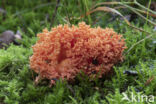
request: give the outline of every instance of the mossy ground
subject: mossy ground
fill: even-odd
[[[110,14],[103,16],[103,12],[95,13],[89,17],[85,17],[79,20],[78,18],[87,11],[86,4],[89,7],[97,3],[97,1],[93,0],[92,1],[86,0],[64,0],[60,2],[55,19],[52,26],[69,23],[77,25],[77,22],[84,21],[88,24],[93,24],[97,17],[102,17],[91,27],[100,26],[103,28],[108,27],[113,28],[117,32],[123,34],[125,39],[127,48],[124,53],[125,57],[124,61],[116,65],[112,68],[113,74],[110,76],[105,76],[101,79],[97,79],[94,81],[89,81],[89,78],[82,73],[82,75],[78,75],[74,83],[69,83],[61,80],[57,81],[56,85],[50,88],[47,83],[47,81],[43,81],[38,85],[34,85],[34,81],[33,77],[37,75],[31,71],[29,67],[29,58],[33,53],[31,47],[37,41],[36,34],[42,31],[42,29],[46,28],[50,29],[51,22],[56,3],[56,1],[44,0],[14,0],[16,1],[8,0],[1,0],[0,5],[2,8],[3,6],[7,13],[5,16],[0,16],[0,32],[2,32],[9,29],[14,31],[21,30],[23,39],[20,41],[21,45],[17,46],[11,44],[7,50],[0,49],[0,104],[108,104],[106,103],[113,104],[146,104],[146,101],[142,102],[130,102],[122,100],[123,96],[122,92],[128,93],[132,92],[137,95],[137,93],[147,95],[151,95],[155,96],[155,100],[154,104],[156,103],[156,82],[155,78],[156,74],[156,34],[150,38],[143,41],[135,46],[127,53],[128,49],[137,42],[142,39],[149,35],[149,34],[136,30],[130,27],[123,21],[119,19],[113,21],[107,22],[111,18]],[[149,32],[154,33],[154,26],[145,22],[145,21],[138,17],[138,18],[131,23],[138,27],[143,29]],[[138,72],[138,76],[129,76],[123,73],[124,70],[133,70]],[[150,82],[149,80],[154,77],[154,79]],[[101,2],[105,0],[99,0],[98,2]],[[149,83],[146,85],[147,81]]]

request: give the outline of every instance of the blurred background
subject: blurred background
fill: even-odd
[[[104,27],[108,26],[114,22],[115,22],[114,27],[119,25],[119,23],[122,23],[123,18],[118,14],[111,12],[113,11],[107,10],[98,10],[94,12],[87,15],[87,13],[88,13],[98,7],[108,7],[113,9],[119,12],[124,16],[125,16],[127,20],[136,24],[138,23],[141,25],[147,22],[143,19],[134,12],[135,11],[139,12],[142,15],[148,18],[149,20],[151,17],[153,21],[156,17],[155,12],[151,13],[148,13],[148,12],[148,8],[154,11],[156,11],[156,1],[154,0],[138,0],[137,2],[142,5],[140,6],[133,2],[136,0],[82,0],[31,0],[0,0],[0,32],[2,32],[9,29],[10,30],[16,31],[20,29],[24,32],[30,32],[32,29],[34,33],[41,31],[45,27],[49,28],[53,26],[55,26],[59,24],[76,24],[80,21],[84,21],[89,24],[93,26],[95,26],[99,25],[103,27]],[[116,4],[115,3],[102,5],[103,2],[120,2]],[[32,34],[30,33],[26,35],[30,36]],[[143,6],[147,9],[142,8],[141,6]],[[123,3],[126,2],[128,3]]]
[[[156,82],[155,78],[156,74],[156,0],[0,0],[0,104],[133,104],[133,102],[127,102],[122,100],[123,95],[121,94],[124,92],[128,94],[132,92],[147,95],[154,95],[156,98]],[[69,84],[65,81],[58,81],[54,87],[50,88],[47,80],[43,80],[37,85],[33,84],[37,75],[30,70],[29,65],[29,58],[33,53],[32,46],[37,42],[37,34],[42,32],[44,28],[50,29],[60,24],[77,25],[81,20],[92,27],[96,27],[99,26],[103,28],[109,27],[114,29],[118,33],[122,34],[125,39],[127,48],[124,53],[125,58],[123,62],[118,64],[113,67],[113,75],[108,77],[104,76],[104,77],[91,82],[88,77],[84,75],[76,78],[75,83]],[[136,104],[145,104],[149,102],[140,102]],[[151,103],[155,104],[155,102]]]

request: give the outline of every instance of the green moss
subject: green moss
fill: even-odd
[[[125,39],[127,48],[124,53],[125,57],[124,61],[114,66],[112,69],[115,73],[113,75],[108,77],[104,76],[103,78],[93,81],[89,81],[88,77],[82,73],[76,77],[75,82],[69,82],[58,80],[56,85],[50,88],[47,81],[41,81],[39,85],[34,84],[34,79],[37,75],[29,69],[29,58],[32,54],[32,50],[31,46],[37,41],[36,34],[42,31],[43,28],[47,28],[50,29],[50,24],[54,10],[56,2],[52,1],[49,3],[47,2],[51,0],[37,0],[26,0],[22,1],[20,0],[16,0],[16,2],[12,2],[11,0],[1,0],[0,5],[4,1],[5,7],[7,14],[4,18],[0,17],[0,33],[8,29],[12,30],[15,32],[18,30],[22,31],[23,40],[18,42],[22,44],[18,46],[11,44],[7,50],[0,49],[0,102],[7,104],[102,104],[122,104],[128,104],[128,102],[122,100],[123,95],[122,92],[129,93],[133,91],[136,94],[139,89],[139,93],[147,95],[152,95],[156,96],[156,79],[152,80],[148,85],[144,85],[149,79],[156,75],[156,53],[155,55],[156,47],[155,43],[156,39],[156,35],[153,35],[152,38],[146,40],[137,45],[131,50],[127,54],[127,50],[134,44],[140,40],[144,38],[150,34],[147,34],[131,28],[124,22],[120,20],[115,21],[108,23],[107,19],[111,18],[109,14],[101,18],[93,27],[97,26],[114,28],[114,30],[122,34]],[[82,0],[74,1],[76,0],[71,0],[71,2],[61,1],[53,26],[67,23],[68,19],[70,23],[75,25],[79,22],[83,20],[88,23],[88,19],[86,18],[91,18],[92,22],[98,17],[102,16],[104,14],[100,13],[94,14],[90,17],[86,17],[82,19],[76,19],[85,13],[87,11],[79,8],[86,6],[83,4],[81,4]],[[137,27],[141,28],[149,32],[154,33],[153,28],[154,28],[151,24],[142,25],[142,21],[138,20],[138,24],[131,23]],[[126,70],[133,70],[138,72],[138,76],[128,76],[122,73]],[[88,1],[89,8],[93,2],[94,4],[103,0],[98,1]]]

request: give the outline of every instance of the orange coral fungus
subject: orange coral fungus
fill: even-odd
[[[51,79],[58,79],[60,78],[70,80],[74,78],[81,70],[85,72],[84,73],[90,77],[95,76],[99,72],[101,76],[106,73],[110,71],[111,67],[116,63],[122,60],[123,57],[122,54],[125,48],[125,43],[123,38],[122,40],[122,35],[120,35],[113,31],[113,29],[108,29],[110,28],[103,29],[99,27],[95,28],[91,28],[88,24],[87,26],[84,22],[80,23],[79,23],[78,27],[76,26],[69,27],[68,25],[63,25],[65,26],[60,25],[55,28],[52,28],[51,31],[46,30],[43,30],[43,33],[38,34],[39,39],[35,45],[33,47],[33,54],[30,58],[30,66],[35,72],[39,73],[42,78],[47,78],[51,80],[51,82],[55,82]]]

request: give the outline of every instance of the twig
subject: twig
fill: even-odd
[[[85,2],[83,3],[85,6],[85,10],[86,8],[85,15],[87,10],[87,13],[89,11],[88,4],[88,0],[82,0]],[[91,18],[90,14],[88,15],[87,16],[89,24],[91,24],[92,21]]]
[[[127,25],[133,28],[142,32],[144,32],[148,34],[152,34],[140,28],[138,28],[132,25]]]
[[[70,90],[73,95],[74,96],[75,96],[75,92],[72,88],[72,87],[67,84],[66,87]]]
[[[60,4],[60,0],[57,0],[57,4],[56,5],[55,10],[52,17],[50,27],[53,25],[57,12],[59,4]]]
[[[134,3],[140,7],[154,14],[156,14],[156,12],[151,10],[151,9],[145,7],[139,3],[135,0],[134,1]]]
[[[151,0],[150,0],[148,5],[147,16],[146,16],[148,20],[149,15],[149,11],[151,3]],[[147,25],[147,21],[146,19],[146,23]]]
[[[96,8],[97,7],[101,5],[116,5],[120,4],[122,2],[102,2],[103,3],[99,3],[95,5],[91,8],[91,10]],[[129,4],[134,4],[134,2],[123,2],[122,3]]]
[[[152,34],[147,36],[136,43],[131,46],[125,54],[127,54],[137,45],[147,39],[152,37],[155,33]]]
[[[140,12],[146,14],[144,13],[148,14],[153,17],[156,17],[156,12],[153,11],[148,8],[145,7],[140,4],[135,0],[134,2],[104,2],[97,4],[93,7],[92,6],[91,10],[97,7],[97,6],[104,5],[120,5],[124,6],[128,8],[141,17],[147,21],[155,26],[156,26],[156,24],[152,21],[148,19],[139,13]],[[148,10],[148,12],[145,12],[145,11],[134,8],[126,4],[135,4],[142,8],[146,10]],[[150,12],[152,13],[147,13]]]
[[[119,3],[122,5],[128,8],[141,17],[153,25],[156,26],[156,23],[155,23],[152,21],[148,19],[141,14],[135,10],[136,9],[125,4]]]
[[[32,69],[31,72],[33,81],[35,81],[34,75]]]
[[[135,8],[134,9],[143,14],[147,15],[147,14],[155,18],[156,18],[156,14],[148,13],[150,12],[145,11]]]
[[[121,6],[118,6],[114,7],[114,9],[125,9],[127,7]]]
[[[68,18],[68,22],[65,18],[62,18],[63,21],[70,26],[72,25],[70,23]]]
[[[153,76],[149,78],[144,85],[146,86],[150,84],[154,79],[154,76]]]
[[[93,25],[95,25],[97,21],[99,21],[103,16],[107,14],[106,12],[105,14],[97,18],[92,24]],[[122,9],[127,7],[121,6],[116,6],[118,7],[114,7],[114,9]]]

